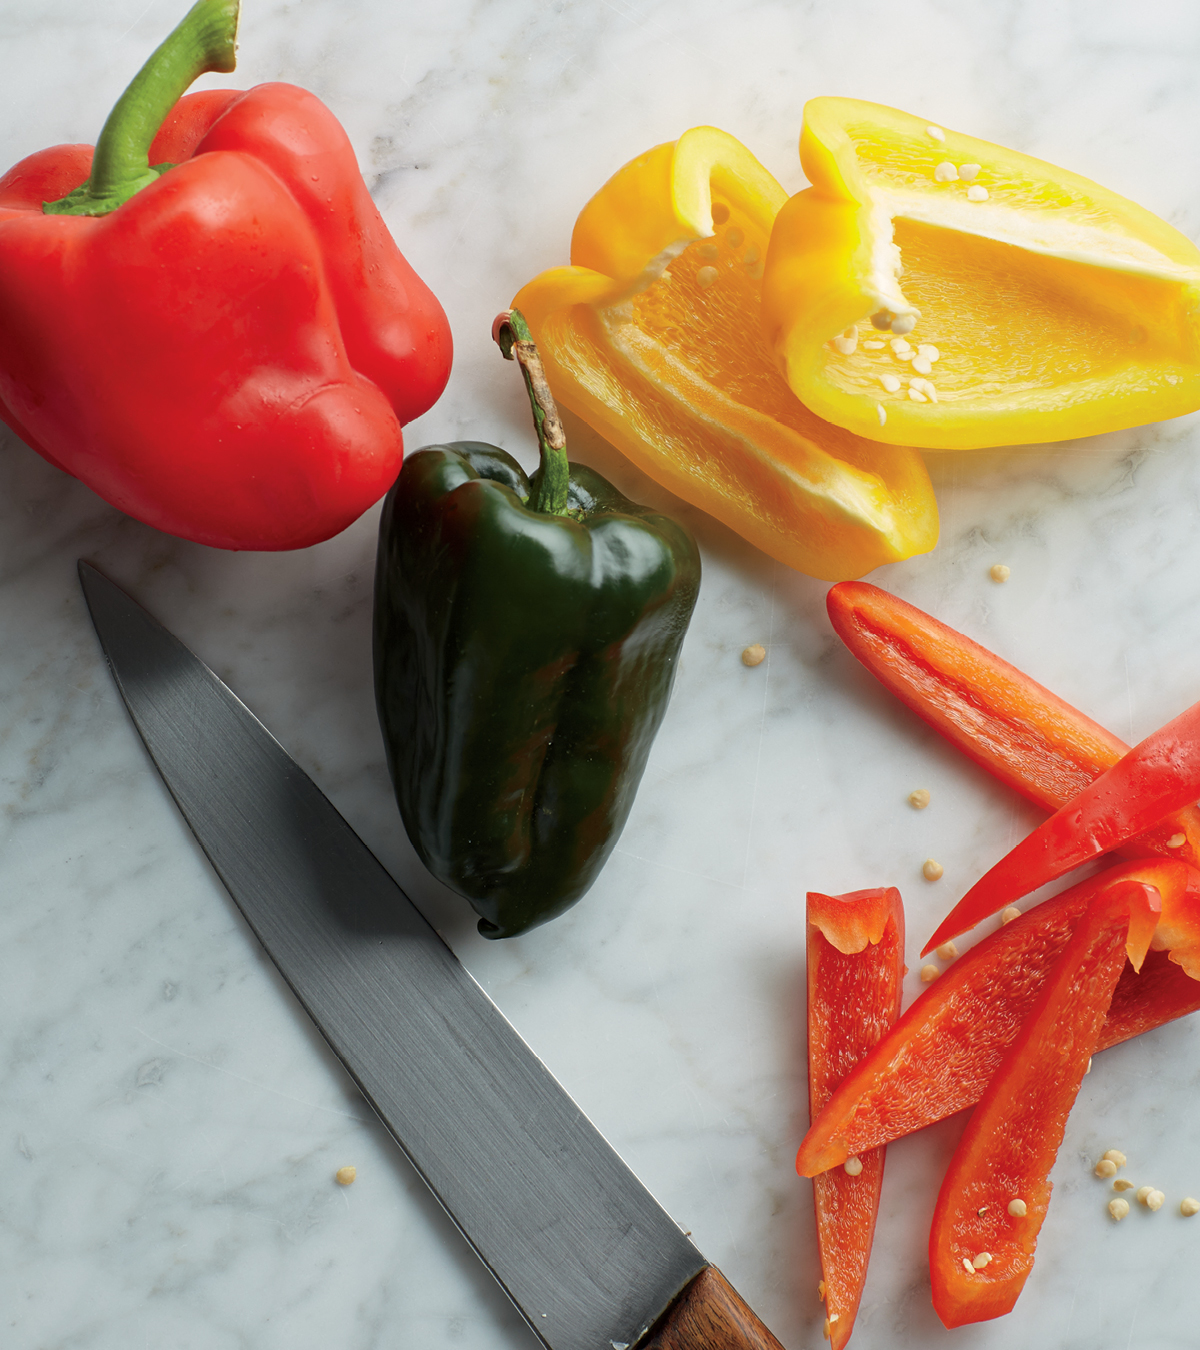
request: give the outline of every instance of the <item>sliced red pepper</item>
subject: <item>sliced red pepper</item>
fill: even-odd
[[[1095,1047],[1126,958],[1127,946],[1136,965],[1148,946],[1157,921],[1158,897],[1152,886],[1123,881],[1107,887],[1089,904],[967,1125],[949,1167],[936,1204],[930,1238],[930,1268],[934,1308],[947,1328],[990,1319],[1011,1311],[1032,1268],[1036,1243],[1052,1192],[1049,1176],[1065,1131],[1066,1120]],[[1017,1199],[1025,1211],[1014,1215],[1008,1206]]]
[[[923,950],[922,954],[972,927],[995,911],[1148,829],[1167,814],[1193,802],[1200,794],[1200,706],[1199,702],[1146,738],[1012,849],[973,886],[947,916]]]
[[[1099,1049],[1112,1045],[1200,1008],[1200,978],[1190,978],[1188,969],[1200,977],[1200,871],[1180,862],[1160,859],[1119,864],[1038,906],[979,942],[930,985],[872,1050],[844,1076],[813,1123],[800,1148],[796,1165],[802,1175],[812,1176],[977,1103],[1033,1005],[1050,970],[1093,898],[1120,882],[1134,882],[1155,887],[1161,895],[1162,910],[1154,941],[1174,946],[1174,951],[1150,951],[1139,973],[1126,968],[1100,1038]]]
[[[899,1014],[903,973],[904,919],[900,894],[894,887],[833,896],[810,892],[807,897],[808,1050],[810,1117],[816,1115],[840,1081],[892,1026]],[[861,1297],[874,1233],[886,1151],[882,1146],[859,1155],[862,1170],[853,1175],[840,1168],[813,1179],[818,1244],[827,1314],[827,1333],[834,1350],[839,1350],[849,1339]]]
[[[1054,812],[1125,755],[1131,747],[1001,658],[910,604],[866,582],[845,582],[830,588],[826,604],[833,627],[855,657],[901,701],[972,760],[1030,800]],[[1188,805],[1121,847],[1123,856],[1166,855],[1200,866],[1200,810]],[[1167,841],[1181,835],[1184,841],[1171,848]]]

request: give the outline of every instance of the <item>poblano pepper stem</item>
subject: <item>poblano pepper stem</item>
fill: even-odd
[[[535,344],[527,324],[518,310],[511,310],[498,315],[493,326],[493,336],[506,360],[517,360],[521,367],[532,408],[539,443],[540,466],[533,478],[534,495],[529,505],[539,513],[569,515],[568,493],[569,475],[565,433]]]
[[[234,71],[236,62],[235,46],[240,0],[197,0],[184,18],[138,71],[109,114],[97,142],[90,178],[63,199],[42,206],[46,214],[101,216],[113,211],[173,166],[169,164],[149,165],[149,150],[165,118],[188,88],[202,73]]]

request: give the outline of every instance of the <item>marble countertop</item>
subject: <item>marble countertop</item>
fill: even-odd
[[[824,584],[790,571],[661,490],[573,420],[571,448],[630,494],[676,511],[698,535],[706,574],[672,704],[619,848],[589,897],[553,925],[497,945],[479,939],[467,908],[425,875],[398,823],[375,718],[369,656],[375,510],[339,537],[302,553],[233,555],[178,541],[127,519],[4,432],[0,441],[0,1341],[9,1350],[307,1350],[532,1350],[533,1338],[375,1120],[235,914],[142,751],[105,670],[75,579],[75,559],[87,556],[166,621],[269,725],[407,889],[515,1025],[664,1205],[792,1350],[822,1345],[810,1187],[791,1165],[805,1122],[804,893],[897,884],[908,908],[910,957],[952,900],[1039,817],[895,706],[841,648],[824,617]],[[871,98],[1050,160],[1102,181],[1200,239],[1200,10],[1167,0],[1101,0],[1097,5],[869,0],[797,5],[787,0],[447,0],[435,7],[371,0],[245,0],[238,72],[207,86],[285,79],[315,90],[346,125],[375,198],[405,253],[447,306],[457,345],[456,369],[441,403],[405,432],[409,447],[462,436],[495,441],[533,463],[522,390],[489,341],[491,317],[540,268],[565,261],[574,214],[606,176],[635,154],[705,122],[741,138],[791,191],[803,185],[796,150],[803,101],[820,93]],[[1176,714],[1200,693],[1200,423],[1194,418],[1067,445],[930,457],[943,517],[939,548],[871,577],[984,643],[1131,742]],[[854,1346],[1154,1350],[1196,1343],[1200,1222],[1179,1217],[1179,1198],[1200,1193],[1200,1022],[1163,1028],[1098,1058],[1069,1123],[1035,1269],[1016,1310],[1003,1321],[948,1333],[931,1310],[925,1250],[934,1197],[962,1120],[948,1121],[891,1148],[876,1246]],[[93,139],[117,93],[184,8],[173,0],[0,0],[2,165],[49,143]],[[1126,1151],[1129,1175],[1166,1191],[1164,1210],[1112,1224],[1090,1164],[1110,1146]],[[770,653],[755,670],[738,659],[752,641]],[[916,786],[933,794],[924,813],[905,804]],[[946,868],[936,884],[920,875],[928,856]],[[332,1182],[344,1164],[359,1169],[350,1189]]]

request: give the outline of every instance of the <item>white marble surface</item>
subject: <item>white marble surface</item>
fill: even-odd
[[[790,1350],[821,1345],[810,1187],[791,1168],[804,1120],[803,893],[900,885],[915,949],[952,900],[1037,817],[897,709],[840,648],[824,617],[824,585],[783,569],[648,482],[575,423],[573,449],[629,492],[678,510],[700,538],[706,577],[671,710],[619,849],[589,898],[554,925],[497,946],[476,938],[468,910],[424,876],[400,828],[385,773],[370,687],[369,624],[375,512],[329,544],[291,555],[230,555],[179,542],[126,519],[5,434],[0,440],[0,1343],[8,1350],[297,1350],[334,1345],[349,1350],[526,1350],[534,1340],[389,1142],[234,914],[144,756],[109,682],[75,582],[74,559],[88,556],[170,623],[264,718],[413,895],[523,1034],[706,1254],[723,1268]],[[410,447],[461,435],[495,440],[532,462],[520,387],[489,341],[490,318],[535,271],[565,260],[574,213],[605,176],[633,155],[702,122],[737,134],[793,190],[803,185],[795,149],[803,100],[831,92],[890,103],[1094,176],[1200,238],[1200,9],[1170,0],[1102,0],[1098,3],[730,0],[443,0],[245,0],[240,70],[209,85],[287,79],[316,90],[345,122],[389,226],[449,311],[459,354],[447,396],[407,433]],[[1131,741],[1177,713],[1200,693],[1200,425],[1192,419],[1062,447],[939,457],[933,464],[944,521],[938,550],[872,577],[994,648]],[[1097,1059],[1068,1129],[1035,1271],[1015,1312],[1000,1323],[947,1333],[931,1311],[924,1247],[936,1188],[959,1126],[950,1122],[891,1149],[877,1246],[854,1346],[1158,1350],[1197,1343],[1200,1221],[1178,1217],[1178,1198],[1200,1192],[1200,1024],[1179,1023]],[[123,83],[184,8],[173,0],[0,0],[0,163],[58,141],[91,140]],[[1130,1155],[1130,1175],[1166,1190],[1168,1206],[1112,1225],[1088,1162],[1111,1145]],[[738,654],[752,640],[769,646],[768,662],[748,671]],[[918,815],[904,797],[923,784],[934,802]],[[942,882],[920,878],[927,855],[945,864]],[[347,1162],[359,1169],[348,1191],[331,1178]],[[1013,569],[1004,587],[987,579],[997,560]]]

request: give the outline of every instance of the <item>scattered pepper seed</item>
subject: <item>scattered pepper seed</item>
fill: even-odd
[[[761,644],[755,643],[746,647],[741,654],[741,660],[746,667],[754,667],[762,663],[766,656],[766,648]]]
[[[979,164],[970,163],[959,166],[958,171],[959,178],[964,181],[972,181],[979,174],[981,167]]]
[[[356,1178],[356,1168],[353,1166],[344,1166],[335,1173],[335,1179],[338,1184],[344,1186],[348,1186],[354,1182]]]
[[[717,268],[712,266],[705,266],[697,270],[696,279],[697,283],[701,288],[706,289],[712,286],[718,279],[719,273]]]
[[[910,379],[910,390],[914,389],[925,395],[926,398],[934,403],[938,402],[936,387],[930,381],[923,378]],[[914,369],[918,363],[914,360]]]
[[[980,1207],[977,1211],[977,1216],[982,1217],[986,1213],[990,1206],[985,1205]]]
[[[917,789],[910,793],[907,799],[910,805],[918,810],[923,810],[929,805],[931,798],[930,792],[926,789]]]
[[[935,167],[933,175],[936,182],[944,182],[957,181],[959,176],[956,166],[951,161],[943,161]]]
[[[925,878],[930,881],[935,881],[941,878],[944,873],[943,867],[933,859],[927,859],[922,866],[922,873]]]
[[[933,368],[931,363],[927,358],[923,357],[919,354],[912,359],[912,367],[919,375],[924,376],[931,374]]]
[[[891,331],[896,334],[903,336],[911,332],[916,327],[916,317],[910,314],[897,316],[891,320]]]
[[[937,966],[929,962],[920,969],[920,978],[922,982],[927,984],[932,982],[938,978],[941,972]]]
[[[910,400],[920,403],[924,403],[928,401],[927,396],[920,390],[910,386],[908,390],[908,396]]]
[[[1119,1178],[1113,1181],[1113,1189],[1118,1192],[1123,1192],[1134,1188],[1135,1183],[1125,1178]]]
[[[919,357],[932,363],[936,363],[940,357],[940,353],[937,347],[931,344],[920,344],[917,349]]]
[[[1162,1206],[1165,1201],[1165,1194],[1160,1190],[1156,1189],[1152,1189],[1145,1199],[1144,1204],[1152,1211],[1157,1212]]]
[[[969,1258],[963,1257],[962,1262],[963,1266],[967,1273],[972,1274],[974,1273],[974,1266]]]
[[[986,1267],[992,1259],[991,1253],[986,1252],[980,1252],[973,1258],[972,1265],[975,1270],[980,1270]]]
[[[1023,1199],[1015,1198],[1008,1203],[1007,1211],[1011,1217],[1025,1217],[1027,1213],[1027,1207]]]
[[[1112,1162],[1119,1168],[1126,1166],[1127,1162],[1126,1155],[1121,1151],[1117,1149],[1111,1149],[1102,1154],[1103,1158]]]
[[[1175,833],[1166,842],[1166,846],[1173,849],[1181,847],[1186,841],[1186,835],[1182,833]]]
[[[719,258],[719,250],[717,245],[712,243],[706,243],[698,247],[699,256],[709,261]]]
[[[738,248],[744,241],[744,233],[738,226],[732,226],[727,231],[725,237],[727,244],[732,248]]]
[[[1087,1064],[1084,1071],[1085,1076],[1091,1072],[1092,1066],[1092,1057],[1090,1055]]]
[[[1118,1169],[1116,1164],[1111,1159],[1103,1158],[1095,1164],[1094,1174],[1101,1179],[1107,1179],[1115,1176]]]
[[[978,203],[988,200],[989,194],[987,189],[979,185],[973,185],[967,189],[966,196],[969,201]]]
[[[952,961],[958,957],[958,951],[953,941],[947,941],[936,948],[935,953],[939,960],[946,962]]]
[[[875,407],[878,420],[880,426],[885,425],[887,420],[887,414],[885,409],[882,404],[876,403]]]
[[[1186,1197],[1180,1204],[1180,1211],[1183,1216],[1190,1217],[1200,1212],[1200,1202],[1194,1198],[1190,1197]]]
[[[877,340],[867,340],[862,343],[864,349],[871,350],[879,350],[885,347],[884,342]]]
[[[860,1158],[856,1156],[850,1156],[842,1166],[846,1174],[852,1176],[858,1176],[863,1170],[863,1165]]]
[[[911,345],[905,337],[897,337],[890,340],[888,344],[894,355],[898,356],[902,356],[912,351]]]
[[[936,126],[931,125],[926,127],[926,132],[930,137],[939,142],[944,142],[945,138],[945,134],[943,130]]]
[[[1129,1202],[1121,1198],[1115,1198],[1108,1203],[1108,1211],[1113,1219],[1119,1221],[1126,1217],[1130,1210]]]
[[[992,566],[989,573],[990,577],[994,582],[1001,583],[1006,582],[1009,578],[1011,574],[1011,569],[1007,566],[999,563]]]
[[[880,376],[880,383],[887,392],[894,393],[900,389],[901,385],[900,379],[896,376],[890,373],[885,373]]]
[[[1002,911],[1000,917],[1002,925],[1006,925],[1021,917],[1021,911],[1016,906],[1009,906]]]
[[[1145,1205],[1147,1198],[1154,1188],[1147,1184],[1138,1188],[1136,1194],[1136,1199]]]

